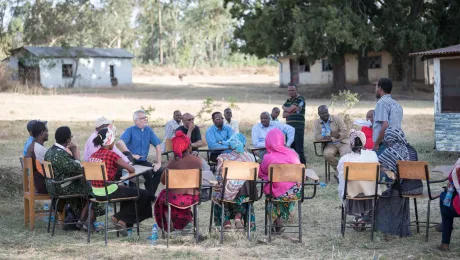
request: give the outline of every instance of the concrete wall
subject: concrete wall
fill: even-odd
[[[75,84],[75,87],[106,87],[111,86],[110,69],[110,65],[114,65],[115,75],[114,75],[118,80],[118,85],[132,85],[132,65],[130,59],[102,58],[94,58],[80,59],[78,69],[76,72],[76,62],[72,59],[58,58],[56,59],[42,59],[40,62],[40,70],[41,84],[46,88],[58,88],[67,87],[72,83],[72,78],[66,78],[62,77],[62,64],[72,64],[73,73],[77,73],[78,77]]]
[[[279,58],[279,61],[282,63],[278,66],[280,66],[280,86],[287,86],[290,81],[290,69],[289,58],[288,58],[282,57],[284,58]]]
[[[370,82],[378,81],[382,77],[389,77],[388,67],[392,62],[392,57],[390,53],[386,51],[382,52],[368,52],[368,56],[382,56],[382,64],[381,68],[372,69],[368,69],[368,74]],[[346,78],[346,82],[352,84],[357,83],[358,79],[358,56],[355,54],[345,54]]]
[[[444,113],[441,111],[442,99],[441,100],[442,89],[441,72],[441,61],[447,59],[460,59],[460,55],[459,57],[434,58],[433,65],[434,91],[435,135],[435,139],[436,149],[439,151],[460,151],[460,135],[457,134],[460,132],[460,113]]]
[[[413,69],[415,73],[415,74],[413,77],[414,80],[424,81],[425,79],[425,67],[426,61],[422,61],[422,56],[415,56],[415,58],[413,64],[414,68]]]

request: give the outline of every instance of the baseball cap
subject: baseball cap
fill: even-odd
[[[37,122],[43,122],[46,126],[47,122],[48,121],[34,120],[30,120],[27,124],[27,131],[29,132],[33,131],[32,130],[33,125]]]
[[[110,120],[104,117],[99,117],[101,118],[96,119],[95,124],[95,128],[97,128],[103,125],[108,124],[112,124],[113,122],[113,120]]]

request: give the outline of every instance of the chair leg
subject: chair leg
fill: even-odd
[[[200,237],[199,228],[199,213],[197,205],[194,205],[196,214],[194,217],[195,223],[196,241],[197,245],[199,242],[199,235]]]
[[[269,214],[269,221],[268,219],[269,223],[268,226],[269,242],[271,242],[272,232],[272,221],[273,223],[272,215],[273,203],[270,201],[268,204],[268,213],[266,214]]]
[[[328,183],[328,165],[326,159],[325,161],[325,165],[324,163],[325,167],[325,182]]]
[[[140,236],[139,220],[138,213],[138,207],[137,202],[139,201],[135,200],[134,202],[135,206],[136,218],[136,223],[137,235]]]
[[[211,233],[213,220],[213,213],[214,203],[211,199],[211,209],[210,213],[209,228],[209,233]]]
[[[113,208],[114,216],[117,212],[117,208],[116,203],[113,203]],[[119,237],[119,233],[117,230],[116,235],[118,237]],[[137,214],[137,209],[136,212]]]
[[[413,199],[414,203],[414,207],[415,213],[416,223],[417,233],[420,233],[419,222],[418,213],[417,202],[416,198]]]
[[[91,219],[92,202],[91,200],[89,203],[88,210],[87,224],[88,223],[90,223]],[[88,226],[87,237],[87,243],[90,244],[91,227],[91,225]]]
[[[425,241],[428,242],[429,235],[430,221],[430,209],[431,201],[429,198],[428,201],[427,215],[426,232],[426,236]]]
[[[371,227],[371,240],[372,242],[374,238],[375,224],[375,216],[376,202],[377,201],[373,200],[373,206]]]
[[[403,236],[404,224],[405,217],[406,205],[407,198],[403,198],[403,211],[402,218],[400,226],[400,238],[404,237]]]
[[[164,213],[162,217],[161,215],[161,220],[162,226],[163,228],[161,229],[162,233],[162,239],[166,239],[165,232],[165,218]]]
[[[56,199],[56,207],[54,209],[54,215],[57,216],[57,210],[58,206],[57,205],[59,205],[59,198]],[[56,221],[54,221],[53,223],[52,234],[50,235],[54,236],[55,231]]]
[[[221,202],[221,217],[220,234],[220,244],[223,244],[223,239],[224,223],[224,219],[225,203],[223,202]]]
[[[171,207],[169,203],[168,204],[168,216],[167,223],[168,221],[167,226],[168,226],[167,243],[167,248],[169,248],[170,235],[171,231],[170,232],[171,228]]]
[[[57,204],[55,207],[55,198],[52,198],[50,207],[52,207],[49,210],[48,224],[47,227],[47,233],[50,233],[51,217],[52,219],[53,208],[57,207]],[[55,222],[57,217],[56,215],[54,216],[55,220]]]
[[[30,214],[29,205],[29,199],[24,198],[23,200],[24,202],[24,224],[26,228],[29,224],[29,218]]]
[[[30,200],[29,203],[29,225],[30,231],[32,231],[34,230],[35,222],[35,200]]]
[[[301,206],[301,202],[299,199],[298,204],[298,214],[299,230],[299,243],[302,243],[302,223]]]
[[[193,215],[192,219],[193,223],[193,233],[195,237],[196,235],[196,209],[195,204],[192,208],[193,212],[192,210]]]
[[[248,233],[247,231],[248,240],[251,241],[251,208],[252,204],[250,203],[248,203],[247,208],[247,220],[248,226],[247,224]]]
[[[109,203],[107,203],[109,202],[105,203],[105,224],[104,222],[105,230],[105,246],[107,246],[108,242],[108,211]],[[87,226],[91,226],[90,224]]]
[[[268,202],[269,201],[265,200],[264,217],[265,215],[264,221],[265,219],[264,229],[264,233],[266,237],[267,235],[267,221],[268,215],[267,217],[268,207]]]

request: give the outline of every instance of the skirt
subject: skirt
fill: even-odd
[[[155,217],[157,224],[161,229],[166,230],[168,229],[167,222],[168,211],[168,207],[166,204],[166,190],[162,190],[158,196],[154,206]],[[193,218],[193,214],[190,208],[182,209],[171,206],[171,217],[172,227],[176,230],[182,230],[191,222]],[[199,195],[179,194],[170,193],[169,198],[169,203],[178,207],[188,207],[199,202],[200,197]]]
[[[290,222],[293,217],[293,214],[295,210],[295,202],[301,199],[302,194],[301,190],[302,188],[300,182],[291,187],[286,193],[276,198],[272,198],[275,200],[279,200],[280,202],[277,201],[273,202],[272,208],[267,207],[267,212],[268,216],[272,215],[272,219],[276,219],[280,218]],[[266,195],[267,199],[271,197],[270,195]]]

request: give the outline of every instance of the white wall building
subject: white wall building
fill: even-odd
[[[105,87],[117,85],[126,86],[132,85],[132,61],[133,55],[124,49],[82,48],[73,48],[67,49],[60,47],[32,47],[27,46],[12,50],[12,54],[7,60],[9,67],[13,69],[13,79],[21,81],[24,84],[39,84],[46,88],[56,88],[69,87],[75,77],[75,82],[74,87]]]

